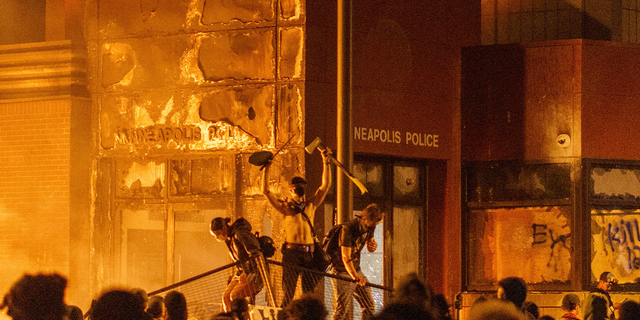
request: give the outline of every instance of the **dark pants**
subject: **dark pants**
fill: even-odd
[[[314,266],[311,252],[303,252],[285,248],[283,251],[283,260],[282,258],[283,268],[282,283],[284,294],[282,305],[283,308],[289,304],[293,298],[298,280],[298,276],[302,275],[302,287],[303,293],[313,292],[316,285],[320,279],[320,277],[310,272],[305,272],[294,267],[299,267],[313,269]]]
[[[346,318],[348,312],[350,312],[353,299],[354,297],[360,305],[362,314],[362,319],[370,319],[374,314],[375,309],[370,287],[366,286],[359,286],[354,282],[335,279],[332,279],[332,283],[334,292],[334,312],[331,320],[341,320]],[[332,273],[339,276],[350,278],[349,274],[346,271],[342,272],[333,270]],[[358,277],[366,279],[365,275],[360,271],[358,271]]]

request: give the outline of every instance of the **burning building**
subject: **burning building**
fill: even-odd
[[[260,168],[248,164],[252,152],[282,150],[275,160],[270,188],[285,195],[287,182],[293,175],[305,175],[312,189],[320,184],[320,156],[305,153],[304,146],[318,136],[333,150],[338,146],[337,73],[337,6],[335,2],[292,0],[229,1],[199,0],[180,1],[34,0],[4,2],[0,55],[0,256],[0,288],[7,288],[22,272],[57,271],[69,277],[68,300],[84,307],[103,289],[121,285],[156,289],[227,263],[226,248],[212,241],[207,225],[214,216],[246,217],[257,230],[283,243],[281,218],[262,197]],[[609,268],[630,286],[639,271],[633,240],[640,238],[636,231],[637,137],[637,7],[626,2],[592,1],[575,4],[563,1],[352,1],[352,82],[352,172],[370,192],[352,194],[354,213],[375,201],[388,209],[379,235],[382,246],[372,257],[376,281],[392,287],[403,274],[415,272],[452,300],[457,292],[491,290],[502,276],[521,276],[537,290],[587,290],[596,273]],[[326,230],[333,224],[338,195],[333,187],[315,220],[316,230]]]

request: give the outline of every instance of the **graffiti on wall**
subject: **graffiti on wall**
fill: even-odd
[[[508,208],[477,210],[472,211],[470,225],[473,232],[470,251],[471,273],[472,283],[483,284],[494,282],[504,277],[515,276],[521,277],[529,283],[567,283],[570,278],[573,257],[571,221],[570,209],[562,207],[529,207],[527,208]]]
[[[640,211],[636,210],[622,211],[624,210],[594,210],[591,212],[592,254],[592,261],[591,265],[592,273],[592,277],[606,271],[610,271],[614,273],[621,283],[635,282],[635,279],[640,277]]]

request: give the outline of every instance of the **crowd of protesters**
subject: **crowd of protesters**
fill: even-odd
[[[164,297],[156,296],[148,297],[143,289],[137,288],[126,290],[115,289],[106,291],[95,300],[85,314],[76,306],[65,304],[64,294],[67,284],[66,278],[58,274],[26,274],[15,282],[3,299],[0,308],[14,320],[81,320],[85,318],[92,320],[188,320],[187,301],[184,295],[178,291],[169,291]],[[626,299],[619,303],[612,303],[608,292],[616,280],[611,273],[605,272],[600,277],[597,287],[581,301],[578,295],[570,292],[563,297],[561,307],[564,313],[560,318],[556,319],[548,315],[541,315],[536,304],[527,300],[527,285],[523,279],[516,277],[510,277],[499,280],[496,296],[491,298],[482,296],[473,303],[465,320],[527,320],[534,319],[547,320],[580,319],[591,320],[640,320],[640,302]],[[393,299],[384,306],[382,310],[367,318],[376,320],[405,319],[448,320],[452,319],[450,306],[442,294],[435,294],[414,272],[405,277],[395,289]],[[311,293],[304,293],[279,312],[278,319],[287,320],[326,320],[328,315],[327,309],[322,300]],[[242,298],[231,301],[230,308],[206,320],[241,320],[250,319],[249,312],[250,308],[247,299]]]

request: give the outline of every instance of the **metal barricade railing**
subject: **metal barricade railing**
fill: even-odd
[[[278,261],[267,260],[260,269],[264,282],[264,288],[254,297],[250,303],[256,306],[273,308],[277,310],[282,305],[284,294],[283,287],[285,282],[291,282],[296,281],[294,300],[303,294],[301,277],[294,279],[290,277],[291,272],[312,275],[316,276],[318,280],[314,293],[317,297],[321,297],[329,313],[328,320],[335,310],[335,288],[340,285],[355,285],[351,279],[313,270],[284,265]],[[233,275],[235,268],[241,262],[235,262],[157,290],[148,293],[149,296],[156,295],[164,296],[168,292],[174,290],[181,292],[186,297],[189,316],[201,320],[208,320],[215,315],[222,312],[222,297],[229,281]],[[376,313],[382,309],[384,302],[391,295],[391,288],[368,283],[366,288],[371,291],[372,300],[370,300],[373,305],[367,305],[363,306]],[[351,298],[351,303],[347,305],[348,313],[348,319],[361,319],[361,309],[355,299]],[[283,271],[288,275],[283,278]]]

